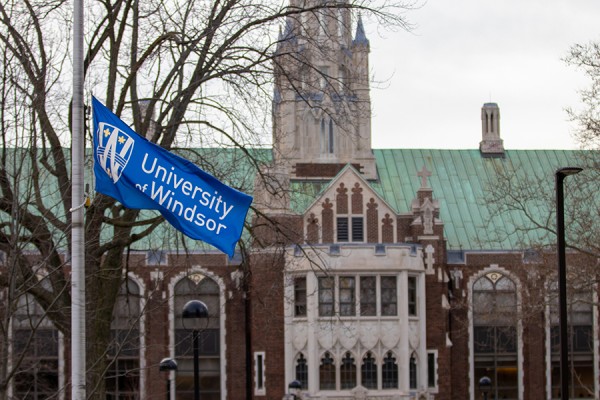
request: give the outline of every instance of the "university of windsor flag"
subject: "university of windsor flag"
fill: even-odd
[[[156,209],[177,229],[193,239],[203,240],[221,250],[232,257],[237,243],[240,238],[252,197],[227,186],[189,161],[168,151],[140,136],[95,98],[93,98],[94,136],[94,162],[95,190],[112,197],[130,209]]]

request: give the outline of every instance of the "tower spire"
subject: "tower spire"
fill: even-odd
[[[360,13],[358,17],[358,18],[356,31],[354,41],[353,39],[353,44],[356,45],[364,45],[369,46],[369,41],[366,35],[362,19],[362,15]]]

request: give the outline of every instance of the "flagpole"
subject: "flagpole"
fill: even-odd
[[[86,365],[85,352],[85,303],[84,238],[84,161],[84,111],[83,88],[84,77],[83,66],[83,26],[83,0],[73,0],[73,91],[72,114],[72,147],[71,151],[72,163],[72,201],[71,216],[72,220],[71,235],[72,242],[71,267],[71,400],[84,400],[86,395],[85,380]]]

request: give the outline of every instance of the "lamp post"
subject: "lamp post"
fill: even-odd
[[[170,390],[171,386],[170,377],[170,371],[177,371],[177,363],[174,359],[170,358],[165,358],[160,361],[159,368],[160,372],[164,373],[166,380],[166,400],[170,400]]]
[[[207,305],[200,300],[191,300],[186,303],[183,308],[182,315],[183,321],[190,320],[192,321],[193,360],[194,374],[194,400],[200,400],[199,366],[199,345],[198,340],[200,325],[200,321],[209,317]],[[185,325],[183,326],[188,329]]]
[[[577,174],[582,171],[582,168],[576,167],[565,167],[557,170],[555,174],[556,182],[556,206],[557,228],[557,245],[558,267],[559,303],[559,325],[560,330],[559,334],[560,342],[560,374],[561,400],[568,400],[569,394],[568,345],[567,314],[567,298],[566,275],[566,248],[565,237],[564,214],[564,196],[563,183],[566,176]]]
[[[490,391],[491,387],[491,380],[488,376],[483,376],[479,381],[479,388],[480,390],[483,394],[483,398],[484,400],[488,400],[488,392]]]

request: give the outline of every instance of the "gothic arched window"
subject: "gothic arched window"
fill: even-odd
[[[178,364],[176,379],[176,398],[191,398],[193,391],[193,362],[192,331],[184,322],[181,315],[184,304],[191,300],[199,300],[205,303],[208,309],[209,317],[206,322],[206,328],[199,331],[200,383],[201,397],[205,399],[220,398],[221,389],[220,362],[220,319],[221,311],[219,286],[214,280],[201,274],[194,274],[180,280],[175,286],[175,300],[174,304],[175,322],[175,354]]]
[[[378,380],[376,360],[373,357],[371,352],[367,352],[363,360],[361,368],[361,382],[364,387],[368,389],[377,389]]]
[[[473,342],[475,379],[474,384],[477,390],[477,383],[484,376],[488,376],[494,383],[492,391],[492,398],[518,398],[518,365],[517,342],[517,296],[515,283],[505,275],[497,272],[491,272],[479,278],[473,285]]]
[[[307,361],[302,353],[300,353],[296,361],[296,365],[295,369],[296,375],[296,380],[300,381],[303,389],[308,389],[308,372]]]
[[[326,352],[321,360],[321,363],[319,369],[319,378],[320,390],[336,390],[336,369],[334,360],[329,352]]]
[[[383,389],[398,389],[398,366],[395,358],[392,352],[388,352],[383,360],[382,373],[382,385]]]
[[[418,376],[417,363],[416,358],[414,353],[413,353],[410,358],[409,363],[409,385],[410,389],[416,389],[418,384]]]
[[[341,389],[351,389],[356,387],[357,377],[357,371],[355,361],[350,352],[346,352],[342,360],[340,368],[341,382]]]

